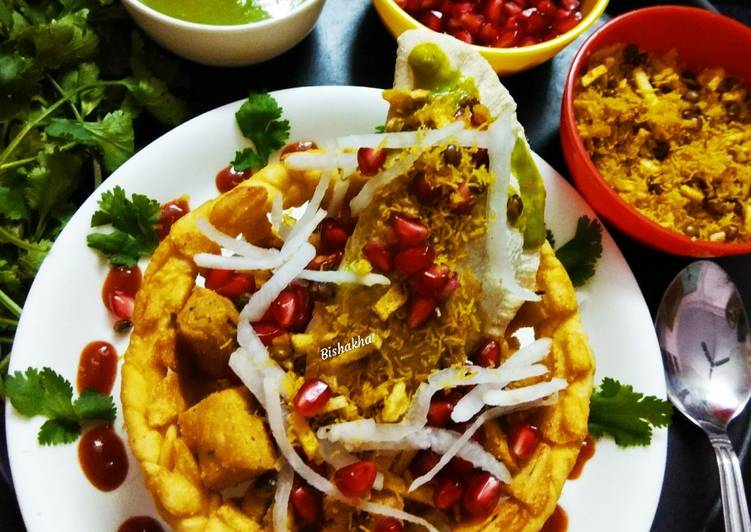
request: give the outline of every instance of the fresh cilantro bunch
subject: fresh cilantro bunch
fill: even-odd
[[[120,4],[110,0],[1,0],[0,5],[0,363],[12,338],[27,290],[50,246],[79,202],[107,175],[133,154],[135,145],[134,122],[144,110],[163,123],[174,126],[185,117],[185,105],[170,92],[168,85],[177,82],[177,70],[172,62],[142,39]]]
[[[49,368],[44,368],[40,371],[30,367],[25,373],[16,372],[12,375],[8,375],[5,381],[5,393],[16,410],[25,417],[43,416],[47,419],[38,432],[38,442],[42,445],[55,445],[73,442],[80,436],[83,423],[93,421],[113,422],[116,414],[116,408],[111,396],[88,390],[73,401],[73,390],[71,384],[61,376]]]
[[[602,228],[598,220],[592,220],[585,215],[578,219],[576,231],[573,238],[556,250],[556,255],[566,270],[574,286],[581,286],[594,275],[597,262],[602,253]],[[549,230],[546,236],[551,245],[555,247],[555,240],[553,235]]]
[[[653,396],[647,396],[634,390],[632,386],[623,384],[611,378],[605,378],[602,383],[592,396],[590,404],[589,433],[596,437],[600,437],[607,434],[613,437],[617,445],[624,447],[648,445],[651,441],[653,428],[666,426],[670,423],[672,414],[672,407],[669,402]]]
[[[130,201],[121,187],[117,186],[113,190],[104,192],[99,201],[99,207],[92,217],[91,224],[93,228],[109,224],[115,229],[109,233],[97,232],[87,235],[87,242],[90,247],[96,249],[109,258],[113,265],[134,266],[139,258],[150,256],[159,243],[155,228],[160,216],[160,206],[157,201],[140,194],[132,194]]]
[[[252,93],[236,113],[236,120],[239,127],[244,136],[253,142],[253,147],[236,152],[235,158],[231,164],[236,171],[257,170],[265,166],[271,153],[283,147],[289,136],[290,125],[288,120],[281,119],[282,109],[274,98],[267,93]]]

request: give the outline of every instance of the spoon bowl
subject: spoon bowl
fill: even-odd
[[[732,281],[721,267],[711,261],[695,261],[679,273],[666,290],[656,316],[656,328],[665,367],[668,396],[673,404],[690,420],[705,431],[716,452],[720,472],[726,529],[732,532],[751,532],[751,526],[738,461],[726,431],[728,425],[745,407],[751,396],[751,341],[748,319],[740,294]]]

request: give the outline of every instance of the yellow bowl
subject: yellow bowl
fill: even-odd
[[[583,0],[582,5],[583,17],[579,24],[567,32],[549,40],[531,46],[508,48],[496,48],[473,45],[487,60],[499,75],[507,75],[526,70],[547,61],[591,26],[604,11],[609,0]],[[396,37],[407,30],[417,28],[428,29],[396,4],[396,0],[373,0],[373,4],[380,17],[390,32]]]

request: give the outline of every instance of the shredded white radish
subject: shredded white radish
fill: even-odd
[[[352,174],[357,167],[357,153],[351,153],[311,152],[298,152],[289,154],[283,162],[287,168],[300,171],[312,171],[319,170],[325,172],[330,172],[341,168],[345,176]]]
[[[548,338],[540,338],[524,346],[511,355],[501,366],[500,369],[527,365],[536,363],[544,359],[550,351],[552,346],[552,339]]]
[[[498,406],[511,406],[525,402],[531,401],[541,397],[549,395],[566,388],[567,382],[563,379],[552,379],[552,380],[514,389],[494,389],[488,390],[483,393],[483,400],[487,405]]]
[[[251,258],[238,255],[234,256],[225,256],[206,253],[199,253],[194,256],[194,261],[197,266],[207,268],[227,270],[237,270],[241,271],[262,270],[272,269],[278,267],[282,262],[281,256],[278,255],[270,258]]]
[[[279,250],[259,247],[221,232],[206,219],[201,217],[196,219],[196,226],[206,237],[228,250],[248,258],[272,258],[279,255]]]
[[[463,122],[457,121],[439,129],[426,129],[414,131],[393,132],[345,136],[336,139],[336,144],[339,149],[358,148],[377,148],[400,149],[409,148],[417,146],[426,147],[432,146],[440,143],[449,137],[461,135],[465,127]]]
[[[557,397],[546,400],[542,397],[528,402],[506,407],[496,407],[488,410],[481,414],[466,430],[457,440],[452,443],[448,449],[444,452],[439,461],[432,469],[423,475],[415,479],[409,487],[408,491],[412,491],[433,479],[438,472],[449,463],[452,458],[457,455],[470,440],[477,430],[486,422],[492,419],[517,411],[540,406],[551,404],[551,400],[557,400]]]
[[[336,217],[340,210],[350,186],[350,181],[346,179],[340,179],[335,182],[330,200],[327,206],[327,210],[332,217]]]
[[[367,181],[360,191],[350,202],[350,208],[353,215],[357,215],[364,208],[369,205],[378,189],[386,185],[394,179],[407,172],[417,160],[421,154],[420,150],[416,149],[412,151],[405,153],[401,158],[396,160],[392,165]]]
[[[241,347],[231,354],[229,361],[229,366],[232,370],[258,401],[261,405],[265,407],[265,400],[263,388],[263,372],[259,369],[249,353]]]
[[[275,496],[274,500],[273,517],[274,530],[284,532],[289,530],[287,522],[288,518],[289,499],[293,485],[294,475],[294,471],[286,462],[277,475]]]
[[[309,218],[304,215],[292,226],[292,228],[286,236],[285,241],[280,251],[280,257],[284,262],[295,253],[299,251],[302,245],[307,242],[314,231],[327,215],[327,211],[322,209],[317,209]]]
[[[274,198],[272,202],[272,207],[271,211],[269,215],[269,220],[273,230],[278,233],[282,223],[284,214],[283,211],[283,199],[281,194],[277,194]]]
[[[359,275],[354,272],[341,270],[335,271],[304,270],[298,275],[298,279],[302,279],[310,281],[324,283],[347,284],[360,284],[368,287],[376,285],[389,285],[390,281],[388,277],[380,274],[370,273],[363,275]]]
[[[284,289],[304,270],[307,265],[316,255],[316,248],[306,241],[298,251],[269,278],[252,296],[240,314],[240,320],[254,322],[260,320],[271,304]]]

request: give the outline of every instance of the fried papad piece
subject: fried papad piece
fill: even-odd
[[[241,480],[251,480],[266,470],[274,470],[276,451],[265,429],[265,419],[245,390],[235,391],[238,382],[221,373],[217,359],[197,359],[222,337],[233,343],[237,316],[228,300],[217,299],[195,286],[199,270],[192,257],[199,252],[217,252],[219,248],[197,230],[196,221],[204,217],[226,234],[235,235],[242,233],[249,242],[267,246],[274,240],[267,217],[273,198],[284,190],[284,208],[298,206],[308,199],[317,179],[316,175],[288,172],[282,164],[272,163],[232,190],[202,205],[179,220],[156,250],[144,275],[142,287],[137,294],[133,319],[134,327],[123,365],[121,399],[129,444],[142,469],[146,482],[163,517],[176,530],[261,530],[260,520],[252,518],[243,511],[243,492],[223,496],[217,488]],[[181,326],[192,329],[193,338],[183,329],[183,340],[193,344],[187,348],[181,347]],[[214,313],[213,317],[189,315],[197,309]],[[222,343],[220,352],[212,355],[225,358],[229,346]],[[228,456],[241,447],[246,451],[238,457]],[[235,423],[231,430],[226,423]]]

